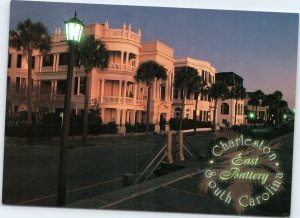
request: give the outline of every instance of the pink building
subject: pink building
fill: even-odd
[[[133,124],[137,122],[141,123],[145,121],[147,93],[147,87],[143,84],[136,83],[134,78],[138,65],[144,61],[153,60],[164,66],[167,70],[167,81],[156,80],[154,84],[151,99],[150,122],[156,124],[163,118],[167,120],[178,115],[182,111],[181,106],[180,91],[174,87],[174,68],[181,66],[190,66],[196,68],[201,76],[210,84],[214,83],[216,70],[208,62],[189,58],[175,59],[172,48],[163,43],[158,41],[146,42],[141,41],[142,32],[139,29],[136,33],[132,29],[131,24],[124,24],[121,29],[110,28],[108,21],[103,24],[97,24],[86,25],[84,29],[84,35],[93,35],[103,41],[108,49],[110,58],[109,63],[109,67],[105,70],[92,69],[91,78],[90,102],[97,102],[101,108],[101,116],[104,123],[113,121],[122,126],[126,123]],[[68,48],[65,38],[60,29],[56,28],[55,33],[52,37],[52,45],[51,50],[47,56],[34,52],[33,71],[33,79],[34,89],[33,98],[34,110],[42,113],[47,112],[58,112],[62,111],[64,94],[66,83],[67,68],[68,60],[67,56]],[[26,100],[25,96],[27,84],[27,59],[19,52],[9,48],[8,85],[8,99],[10,99],[10,110],[26,110]],[[73,112],[77,114],[83,109],[84,95],[85,74],[83,68],[74,68],[74,75],[72,97],[71,99]],[[210,115],[211,111],[209,96],[200,96],[200,100],[197,114],[200,120],[208,121],[212,119]],[[189,99],[185,99],[184,117],[192,118],[193,110],[195,110],[195,101],[191,95]]]

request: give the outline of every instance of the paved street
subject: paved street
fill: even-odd
[[[154,136],[144,141],[139,137],[129,141],[124,140],[121,144],[105,144],[102,140],[99,146],[77,147],[74,149],[69,149],[69,169],[67,201],[69,203],[98,195],[122,188],[122,177],[124,173],[133,172],[141,161],[150,153],[159,140],[159,136]],[[37,146],[15,145],[11,144],[5,146],[4,171],[3,202],[9,204],[41,205],[46,206],[54,206],[56,201],[56,196],[59,149],[52,146],[42,145]],[[207,149],[207,144],[212,140],[211,136],[203,133],[197,136],[190,136],[189,140],[199,152],[206,153]]]

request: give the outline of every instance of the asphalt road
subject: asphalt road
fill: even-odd
[[[121,144],[109,145],[102,142],[100,146],[78,147],[74,149],[69,149],[68,160],[67,204],[73,202],[116,190],[122,188],[123,180],[122,176],[126,173],[133,172],[145,157],[147,157],[159,140],[158,136],[145,140],[141,140],[138,136],[135,141],[124,142]],[[42,206],[55,206],[56,198],[59,150],[55,147],[43,146],[10,145],[5,145],[4,158],[3,195],[3,204],[35,205]],[[199,152],[205,154],[207,150],[207,145],[211,140],[212,135],[203,134],[195,136],[189,136],[189,141]]]

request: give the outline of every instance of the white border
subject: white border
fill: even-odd
[[[47,0],[53,2],[69,2],[107,4],[154,6],[170,7],[193,8],[216,9],[254,11],[291,12],[300,13],[300,5],[299,0],[162,0],[97,0]],[[162,218],[171,216],[175,218],[191,217],[212,218],[221,217],[218,215],[209,215],[170,213],[136,212],[97,210],[69,209],[30,207],[4,206],[0,203],[0,218],[33,218],[37,217],[50,218],[54,217],[58,218],[62,217],[66,218],[83,217],[94,218],[105,217],[113,218],[121,216],[127,218],[136,218],[141,216],[148,218],[158,217]],[[0,195],[2,200],[2,180],[3,170],[4,128],[5,106],[6,81],[7,63],[8,36],[9,22],[9,0],[1,0],[0,12],[1,16],[0,22],[2,30],[0,36],[0,93],[4,93],[0,99],[0,144],[3,146],[0,146]],[[300,116],[297,114],[296,121],[294,148],[292,200],[291,218],[300,217],[300,206],[297,207],[300,194],[300,190],[299,186],[300,182],[300,150],[298,143],[300,142],[300,125],[299,127]],[[296,103],[297,113],[299,113],[300,109],[300,90],[299,83],[300,77],[297,75],[297,94]],[[300,70],[300,54],[298,57],[298,67],[297,74]],[[229,217],[236,217],[238,216],[220,216],[226,218]],[[300,47],[298,42],[298,55],[300,50]],[[297,40],[300,42],[300,33]]]

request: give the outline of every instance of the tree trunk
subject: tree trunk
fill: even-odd
[[[183,90],[183,94],[182,105],[182,109],[180,119],[179,127],[179,131],[183,130],[182,129],[182,122],[184,110],[185,98],[187,97],[185,96],[186,94],[185,90]]]
[[[216,113],[217,107],[218,99],[215,99],[214,110],[213,117],[213,121],[212,132],[215,132],[216,126]]]
[[[82,144],[87,145],[88,126],[88,116],[89,106],[90,90],[89,88],[90,84],[90,80],[91,72],[87,71],[86,72],[85,91],[84,106],[83,123]]]
[[[27,121],[29,126],[33,125],[32,124],[32,104],[31,106],[32,98],[31,100],[32,96],[32,51],[28,51],[28,79],[27,96]]]
[[[194,115],[193,120],[194,118],[194,132],[196,135],[197,123],[197,115],[198,101],[198,96],[196,96],[196,101]]]
[[[147,136],[149,132],[149,128],[150,114],[150,108],[151,98],[152,88],[152,84],[148,84],[148,91],[147,104],[146,119],[146,129],[145,133]]]

